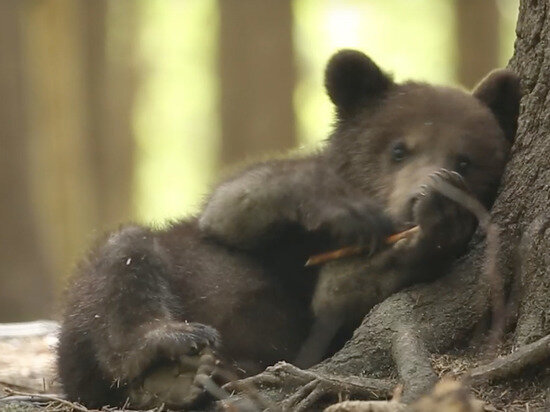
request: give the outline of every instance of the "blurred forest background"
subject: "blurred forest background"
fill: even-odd
[[[0,219],[0,322],[56,316],[60,291],[79,258],[99,235],[123,222],[134,221],[159,226],[196,212],[209,188],[229,170],[244,161],[287,150],[313,150],[328,135],[333,111],[323,91],[323,68],[330,55],[340,48],[360,48],[399,80],[410,78],[471,87],[492,68],[505,65],[512,54],[518,0],[92,0],[0,0]]]

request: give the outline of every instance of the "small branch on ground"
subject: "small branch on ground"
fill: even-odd
[[[323,411],[326,412],[406,412],[406,405],[400,402],[388,401],[345,401],[340,403],[330,406]]]
[[[402,385],[398,385],[395,389],[391,400],[387,401],[386,400],[374,401],[346,401],[335,404],[325,408],[324,412],[401,412],[406,410],[407,405],[401,402],[401,398],[403,387]]]
[[[4,381],[0,381],[0,389],[4,389],[6,388],[14,390],[29,392],[33,392],[33,389],[27,386],[20,385]]]
[[[88,412],[90,410],[85,407],[77,403],[71,402],[55,394],[50,394],[30,393],[26,392],[18,391],[8,388],[4,388],[4,390],[8,395],[4,397],[0,398],[0,403],[15,402],[29,402],[33,403],[37,402],[41,403],[48,402],[54,402],[62,404],[67,406],[75,410],[84,412]]]
[[[394,396],[391,401],[348,401],[339,403],[326,408],[324,412],[444,412],[482,412],[485,410],[483,401],[477,399],[471,395],[468,386],[459,381],[447,380],[445,379],[438,382],[431,392],[422,397],[415,402],[409,405],[401,402],[399,396]]]
[[[306,263],[305,266],[313,266],[322,264],[331,261],[360,254],[368,250],[370,248],[363,246],[349,246],[343,248],[311,256]],[[385,243],[388,245],[392,245],[403,239],[411,237],[420,230],[419,226],[414,226],[414,227],[392,235],[386,238]]]
[[[405,412],[441,412],[445,411],[462,412],[481,412],[485,411],[484,402],[473,397],[470,393],[470,388],[462,382],[458,381],[442,379],[438,382],[431,393],[421,398],[406,408]]]

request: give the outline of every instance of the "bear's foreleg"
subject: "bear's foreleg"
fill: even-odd
[[[324,234],[333,244],[342,245],[357,243],[365,243],[376,249],[382,245],[384,238],[393,232],[392,221],[376,203],[352,187],[343,180],[326,164],[319,158],[309,158],[267,162],[250,169],[240,175],[221,184],[213,193],[199,219],[199,226],[203,232],[227,244],[245,249],[260,247],[267,240],[272,240],[286,228],[290,226],[301,228],[304,232]]]

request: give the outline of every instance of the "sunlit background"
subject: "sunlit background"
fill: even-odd
[[[332,53],[341,48],[361,49],[398,80],[411,79],[471,87],[491,68],[505,65],[512,54],[518,0],[121,0],[117,1],[97,0],[0,0],[0,119],[3,126],[0,171],[3,227],[0,252],[0,321],[50,316],[55,312],[54,297],[79,258],[100,234],[122,222],[135,221],[157,226],[196,213],[212,185],[241,162],[291,150],[314,150],[330,132],[333,111],[323,89],[323,67]]]

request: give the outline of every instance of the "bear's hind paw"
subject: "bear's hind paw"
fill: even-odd
[[[177,360],[162,364],[153,368],[140,379],[131,385],[129,396],[129,402],[133,407],[148,408],[155,408],[163,405],[168,408],[181,409],[197,403],[205,396],[204,384],[211,380],[216,368],[216,360],[212,351],[207,347],[195,355],[182,355]]]

